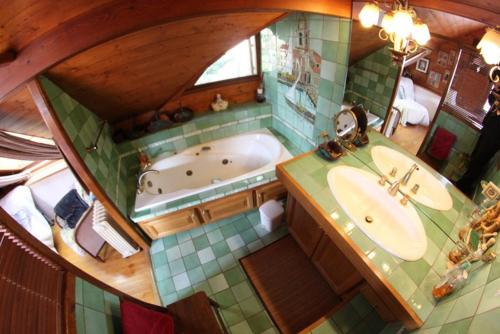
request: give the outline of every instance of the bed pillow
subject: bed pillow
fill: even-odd
[[[63,219],[67,223],[70,228],[74,228],[84,213],[89,207],[87,203],[78,195],[77,189],[72,189],[58,202],[54,209],[57,216]]]

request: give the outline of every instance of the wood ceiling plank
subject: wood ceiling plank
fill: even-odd
[[[256,33],[282,15],[282,13],[257,12],[251,13],[226,14],[200,17],[169,23],[151,28],[116,39],[88,50],[50,69],[47,75],[83,104],[103,118],[113,123],[127,118],[138,113],[161,107],[169,97],[184,89],[186,84],[190,82],[210,64],[226,51],[244,39]]]
[[[82,4],[82,10],[77,16],[69,17],[66,12],[76,13],[68,9],[56,11],[59,15],[50,16],[52,24],[44,25],[42,19],[41,28],[35,25],[30,28],[37,32],[34,38],[26,41],[18,59],[7,66],[0,68],[0,98],[4,97],[11,91],[39,73],[78,53],[118,37],[153,26],[187,18],[225,13],[231,13],[265,11],[269,12],[300,11],[351,17],[352,0],[311,0],[307,1],[299,0],[223,0],[205,1],[202,6],[198,0],[185,0],[181,1],[169,0],[151,2],[150,0],[117,0],[109,1],[101,0],[100,5],[95,7],[89,6],[85,9]],[[58,2],[47,0],[38,0],[40,13],[46,8],[52,9]],[[21,34],[20,30],[13,29],[14,33],[9,35],[4,42],[11,45],[17,34]],[[21,15],[13,22],[18,25],[22,24],[24,20],[30,20],[30,15]],[[10,2],[4,0],[1,11],[9,12]],[[3,15],[0,19],[0,27],[11,18]],[[66,1],[69,7],[74,1]],[[38,2],[31,0],[32,5]],[[80,5],[83,0],[77,0]],[[25,6],[26,10],[32,6]]]
[[[10,94],[0,102],[0,129],[13,132],[46,138],[51,138],[52,136],[49,130],[45,124],[28,90],[24,85]]]

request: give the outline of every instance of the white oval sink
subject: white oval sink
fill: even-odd
[[[400,190],[411,195],[411,198],[424,205],[431,208],[444,211],[452,209],[453,203],[452,199],[445,187],[431,172],[421,165],[417,163],[419,169],[415,170],[406,186],[401,185]],[[376,166],[384,175],[388,175],[395,166],[397,169],[397,174],[395,179],[400,179],[416,162],[412,159],[397,151],[388,147],[379,145],[372,148],[371,153],[373,160]],[[411,188],[417,183],[419,187],[416,195],[410,192]]]
[[[389,195],[387,188],[379,185],[377,176],[361,169],[347,166],[339,166],[331,169],[327,176],[328,183],[333,195],[342,208],[354,223],[358,227],[373,241],[390,253],[404,260],[413,261],[420,259],[425,253],[427,246],[427,238],[419,216],[410,202],[405,207],[400,203],[401,193],[394,196]]]

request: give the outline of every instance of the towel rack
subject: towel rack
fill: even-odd
[[[96,138],[94,144],[93,144],[85,149],[89,153],[90,153],[97,150],[98,148],[98,146],[97,146],[103,130],[106,123],[106,121],[102,121]]]

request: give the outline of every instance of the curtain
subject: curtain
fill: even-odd
[[[4,187],[8,185],[13,184],[28,178],[32,175],[31,174],[27,172],[21,172],[21,173],[10,175],[4,176],[0,176],[0,188]]]
[[[62,157],[61,153],[55,145],[40,143],[8,134],[4,131],[0,130],[0,157],[21,160],[28,160],[32,161],[39,160],[54,160],[61,159]]]

